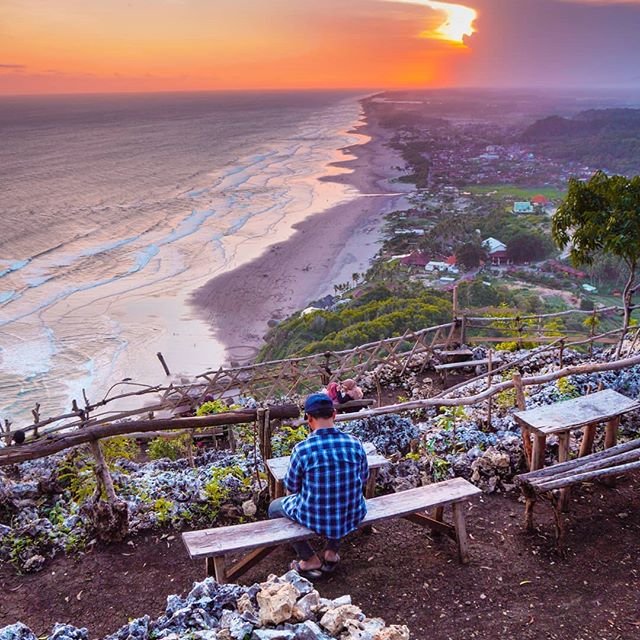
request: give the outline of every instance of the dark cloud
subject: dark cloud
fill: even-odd
[[[477,32],[466,41],[472,52],[456,69],[456,79],[460,84],[471,85],[575,87],[609,86],[639,84],[636,80],[640,49],[640,3],[569,2],[557,0],[468,0],[467,4],[478,10],[479,16],[475,25]]]
[[[0,70],[24,70],[26,69],[26,65],[20,64],[12,64],[0,63]]]

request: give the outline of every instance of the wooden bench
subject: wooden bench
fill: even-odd
[[[289,466],[290,455],[266,460],[266,465],[275,482],[274,499],[285,495],[284,480]],[[379,468],[390,462],[382,455],[375,453],[367,455],[367,461],[369,469],[369,476],[365,488],[365,495],[368,499],[374,497],[377,478]]]
[[[205,558],[207,575],[214,575],[219,584],[236,579],[273,551],[278,545],[311,538],[317,535],[305,527],[286,518],[269,520],[183,533],[182,538],[190,557],[194,559]],[[456,540],[460,562],[465,564],[469,561],[468,546],[463,503],[482,491],[461,477],[393,494],[372,498],[366,501],[368,513],[360,526],[365,527],[390,519],[403,518],[423,526],[427,526]],[[240,552],[251,552],[227,569],[226,555]],[[442,518],[443,507],[452,505],[453,525],[445,523]],[[432,517],[424,513],[430,509],[436,509],[436,516]]]
[[[359,411],[362,409],[366,409],[373,406],[375,404],[375,400],[371,399],[362,399],[358,400],[352,400],[344,403],[336,404],[335,407],[337,413],[351,413]]]
[[[558,439],[558,459],[561,464],[569,459],[569,444],[571,431],[584,428],[579,457],[585,457],[592,453],[597,426],[605,422],[605,448],[611,448],[616,444],[621,415],[629,411],[640,408],[638,401],[627,397],[611,389],[607,389],[595,393],[573,399],[514,413],[515,420],[521,427],[524,447],[530,470],[534,471],[544,466],[546,447],[546,440],[549,435],[556,435]],[[560,497],[561,507],[568,501],[569,488],[565,488]],[[531,445],[531,436],[533,436],[533,445]]]
[[[568,487],[578,483],[599,480],[608,481],[618,476],[640,469],[640,438],[604,450],[600,452],[584,456],[548,467],[517,476],[516,480],[528,502],[525,508],[525,525],[528,531],[533,530],[533,512],[536,501],[540,497],[548,498],[552,503],[555,521],[557,549],[562,552],[564,546],[565,530],[562,512],[566,504],[564,493]]]
[[[486,365],[490,363],[495,365],[501,363],[501,359],[496,358],[491,360],[487,359],[469,360],[458,362],[452,362],[444,364],[436,365],[435,364],[434,369],[439,372],[444,372],[455,369],[474,367]]]
[[[473,351],[470,349],[457,349],[455,350],[440,350],[436,351],[436,355],[450,363],[451,362],[459,362],[471,360],[473,356]]]

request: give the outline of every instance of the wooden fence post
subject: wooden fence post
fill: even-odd
[[[188,436],[186,444],[186,451],[188,463],[191,468],[195,468],[194,454],[193,449],[193,434],[194,430],[188,430],[187,435]]]
[[[271,425],[270,412],[269,408],[267,407],[264,414],[265,436],[265,460],[272,458],[272,445],[271,441],[272,433]]]
[[[11,421],[5,418],[4,425],[2,430],[4,434],[4,440],[7,447],[11,445],[12,440],[11,429]]]
[[[163,355],[161,352],[157,352],[157,356],[164,370],[166,375],[168,376],[170,375],[170,371],[165,360]]]
[[[331,370],[329,364],[331,356],[331,352],[325,352],[324,354],[325,362],[321,370],[321,382],[323,386],[327,386],[329,384],[331,376]]]
[[[262,407],[258,407],[257,410],[257,417],[256,417],[258,437],[258,445],[260,453],[263,459],[263,461],[266,460],[265,455],[265,450],[264,443],[265,437],[264,433],[265,429],[264,420],[265,409]]]
[[[96,474],[98,482],[98,493],[101,485],[104,489],[107,501],[112,504],[118,501],[111,476],[99,442],[97,439],[90,442],[91,450],[96,462]]]
[[[454,285],[452,293],[452,312],[453,316],[452,320],[454,324],[457,322],[458,314],[458,287]]]
[[[521,375],[519,371],[518,371],[513,374],[513,383],[516,396],[516,407],[520,410],[526,410],[526,404],[523,384]],[[530,470],[532,467],[532,447],[530,430],[526,427],[521,426],[522,438],[526,464]]]
[[[488,366],[487,373],[488,371],[487,382],[487,389],[490,389],[492,382],[492,349],[489,349],[488,354]],[[492,415],[493,395],[488,400],[487,424],[489,428],[491,428],[492,420]]]

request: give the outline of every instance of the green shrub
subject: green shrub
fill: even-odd
[[[224,468],[215,468],[211,470],[210,478],[204,486],[204,492],[207,498],[207,504],[210,517],[216,517],[221,506],[230,496],[230,489],[224,485],[224,481],[230,476],[234,477],[241,481],[244,489],[249,489],[251,482],[250,478],[245,477],[244,473],[240,467],[235,466]]]
[[[171,511],[173,507],[173,502],[165,498],[159,498],[154,501],[152,508],[156,514],[158,523],[162,525],[169,521],[171,515]]]
[[[69,493],[72,499],[77,503],[81,503],[93,496],[97,488],[97,484],[94,469],[94,465],[86,452],[81,453],[77,449],[65,457],[59,466],[57,476],[58,481]]]
[[[570,379],[564,377],[557,380],[556,385],[562,400],[579,397],[580,393],[577,387],[568,380]]]
[[[196,413],[197,416],[213,415],[239,409],[241,405],[233,405],[229,406],[224,400],[219,399],[212,401],[208,401],[202,404],[198,409]]]
[[[497,343],[495,349],[498,351],[505,351],[514,352],[519,349],[519,343],[514,341],[510,341],[506,342]]]
[[[191,436],[188,434],[182,434],[179,438],[169,439],[160,437],[152,439],[149,443],[148,448],[148,455],[151,460],[156,460],[166,458],[173,460],[186,456],[187,445],[188,441]]]
[[[286,425],[282,425],[272,438],[272,452],[274,456],[278,457],[290,455],[295,445],[305,440],[308,435],[308,429],[304,424],[297,427]]]
[[[456,406],[452,407],[445,407],[441,409],[441,414],[436,419],[436,424],[439,428],[447,431],[451,430],[455,431],[456,425],[467,417],[464,407],[460,406]]]
[[[110,468],[118,460],[134,460],[138,453],[138,446],[134,439],[121,436],[106,439],[100,441],[100,443],[105,460]]]

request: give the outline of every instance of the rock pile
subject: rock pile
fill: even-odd
[[[411,441],[418,437],[420,432],[417,426],[408,419],[395,414],[388,414],[345,422],[340,425],[342,430],[351,434],[363,442],[369,442],[374,444],[377,451],[382,454],[388,456],[398,453],[405,454],[409,451]]]
[[[153,621],[147,616],[133,620],[105,639],[108,640],[178,640],[183,637],[198,640],[328,640],[335,638],[342,640],[409,640],[411,634],[405,625],[387,625],[381,618],[369,618],[346,596],[332,600],[322,598],[312,584],[292,570],[280,577],[271,575],[266,582],[248,587],[236,585],[220,585],[211,578],[196,584],[185,598],[174,595],[168,597],[165,614]],[[57,623],[46,640],[88,640],[89,636],[87,629]],[[22,623],[18,622],[0,630],[0,640],[38,640],[34,633]]]
[[[119,497],[126,501],[129,513],[129,530],[134,533],[165,526],[180,527],[186,525],[213,524],[220,513],[229,519],[248,515],[243,505],[259,494],[262,487],[257,485],[253,457],[231,454],[227,451],[209,451],[197,457],[195,469],[184,460],[171,461],[167,459],[144,463],[121,459],[112,473]],[[58,550],[75,551],[90,543],[94,535],[90,520],[83,511],[90,493],[78,495],[85,482],[92,483],[92,468],[74,470],[74,485],[69,484],[70,467],[66,455],[58,455],[16,465],[10,477],[0,469],[0,559],[10,561],[19,569],[26,572],[39,570],[47,557],[52,557]]]

